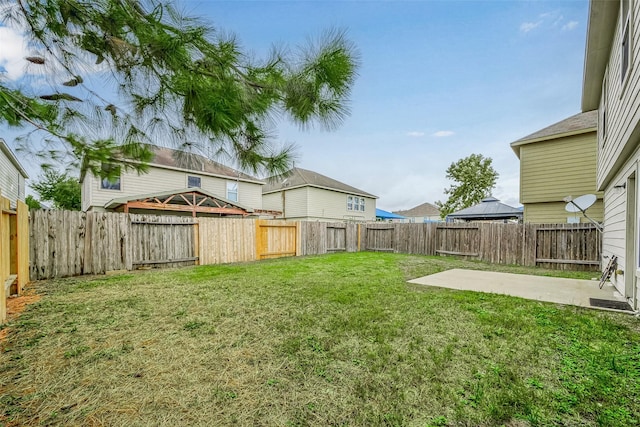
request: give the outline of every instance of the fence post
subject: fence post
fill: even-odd
[[[193,231],[194,251],[194,255],[197,259],[195,261],[195,265],[200,265],[200,242],[199,223],[199,219],[194,217],[195,223],[193,226]]]

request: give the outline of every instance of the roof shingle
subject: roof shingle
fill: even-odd
[[[403,210],[395,211],[393,213],[407,217],[418,217],[439,216],[440,212],[438,208],[434,205],[430,203],[426,202],[413,208],[407,210]]]
[[[564,134],[570,132],[575,132],[583,130],[596,129],[598,120],[598,110],[594,110],[589,112],[579,113],[561,121],[551,125],[515,141],[511,144],[521,143],[525,141],[534,140],[547,137]]]
[[[285,178],[277,178],[273,177],[267,180],[267,184],[263,188],[263,194],[278,191],[284,189],[288,189],[305,186],[310,186],[328,189],[373,198],[378,198],[376,196],[331,178],[313,171],[300,168],[294,168],[285,174]]]

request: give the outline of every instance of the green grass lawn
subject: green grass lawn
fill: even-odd
[[[0,422],[7,425],[212,426],[222,425],[271,426],[475,426],[582,425],[627,426],[640,424],[640,320],[628,315],[524,300],[518,298],[409,285],[405,280],[451,268],[470,268],[523,273],[564,275],[560,272],[491,265],[443,258],[373,253],[355,253],[181,269],[50,281],[36,284],[42,299],[9,325],[11,331],[0,352]],[[573,277],[590,278],[598,273],[571,273]]]

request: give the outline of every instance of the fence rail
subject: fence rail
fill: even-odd
[[[30,224],[30,270],[31,280],[87,274],[100,274],[113,270],[130,270],[142,267],[243,262],[284,256],[317,255],[338,252],[377,251],[426,255],[453,255],[500,264],[512,264],[560,269],[598,270],[601,258],[601,235],[594,226],[582,224],[549,224],[545,225],[484,223],[460,224],[421,224],[298,222],[266,220],[139,215],[119,213],[87,213],[49,210],[32,212]]]

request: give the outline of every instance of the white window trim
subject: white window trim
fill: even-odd
[[[225,195],[227,200],[238,202],[239,200],[239,185],[238,181],[226,181],[226,190]],[[235,186],[235,200],[231,199],[229,196],[230,193],[229,188],[230,184]]]
[[[347,198],[347,206],[346,204],[347,211],[354,212],[366,212],[366,200],[363,196],[348,195]]]
[[[193,175],[187,174],[186,179],[186,187],[189,188],[202,188],[202,177],[195,175]],[[191,187],[189,184],[189,178],[198,178],[200,181],[200,185],[197,187]]]

